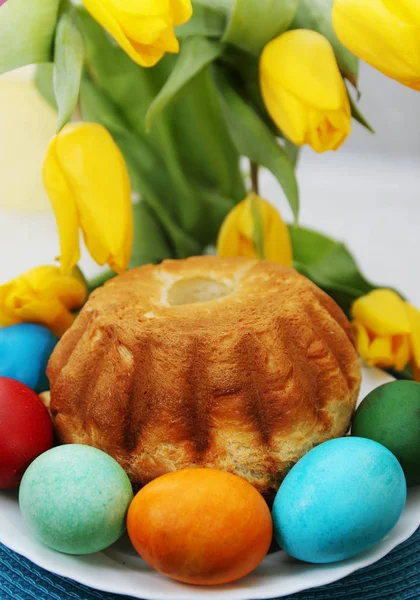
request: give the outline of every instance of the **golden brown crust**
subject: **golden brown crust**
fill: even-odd
[[[350,324],[333,300],[295,271],[270,262],[236,258],[195,257],[181,261],[166,261],[159,266],[149,265],[135,269],[111,281],[92,295],[73,326],[62,339],[51,357],[48,372],[51,383],[51,410],[59,437],[64,442],[85,443],[102,449],[116,458],[126,470],[135,485],[141,485],[168,471],[201,465],[224,469],[242,476],[267,496],[275,492],[288,469],[313,446],[347,431],[360,386],[360,368]],[[210,301],[176,305],[185,293],[201,294],[206,285],[202,278],[213,280],[209,294],[229,294]]]

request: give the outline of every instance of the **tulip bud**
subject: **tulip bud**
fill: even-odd
[[[367,2],[362,0],[334,0],[332,17],[334,28],[341,42],[354,54],[364,60],[372,66],[386,75],[413,89],[420,91],[420,37],[419,33],[420,17],[420,3],[416,0],[371,0]]]
[[[299,6],[294,20],[292,24],[292,29],[310,29],[318,32],[328,39],[332,46],[341,72],[345,77],[355,85],[357,84],[358,72],[358,60],[339,40],[333,28],[332,21],[332,10],[333,0],[300,0]]]
[[[338,149],[348,136],[351,129],[351,111],[346,89],[338,67],[331,44],[319,33],[308,30],[292,30],[271,41],[264,49],[260,61],[260,82],[262,94],[267,110],[280,129],[297,146],[308,144],[317,152]]]
[[[189,20],[192,15],[192,9],[191,0],[155,0],[151,2],[142,2],[130,0],[83,0],[84,5],[93,18],[104,27],[133,61],[144,67],[150,67],[154,65],[167,53],[179,53],[179,44],[174,32],[174,27],[182,25]]]
[[[7,326],[23,322],[29,322],[41,324],[48,328],[56,335],[61,336],[73,323],[74,317],[71,311],[80,308],[87,296],[86,284],[79,278],[72,275],[63,275],[57,267],[49,266],[40,266],[26,272],[10,282],[0,286],[0,326]]]
[[[220,229],[217,246],[218,256],[243,256],[251,258],[267,259],[288,266],[292,266],[292,251],[290,237],[288,229],[277,210],[268,202],[251,192],[247,198],[233,208],[228,214]]]
[[[133,220],[130,184],[127,168],[122,155],[108,131],[100,125],[88,123],[67,126],[53,138],[48,150],[43,169],[44,183],[55,212],[60,239],[61,254],[60,259],[63,273],[69,273],[80,258],[79,237],[79,227],[82,231],[87,248],[94,259],[100,265],[107,264],[118,273],[126,269],[130,259],[133,239]]]
[[[411,360],[414,369],[420,369],[420,313],[417,309],[401,299],[394,291],[387,289],[377,289],[358,299],[354,302],[351,311],[356,338],[356,342],[359,353],[368,365],[386,368],[394,368],[398,371],[402,371]]]

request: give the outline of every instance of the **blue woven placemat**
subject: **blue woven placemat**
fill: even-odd
[[[420,528],[413,536],[380,561],[330,585],[289,596],[283,600],[420,600]],[[128,600],[128,597],[100,592],[67,579],[53,575],[0,544],[0,600]]]

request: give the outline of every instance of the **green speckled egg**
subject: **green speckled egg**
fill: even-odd
[[[352,435],[372,439],[387,447],[398,459],[402,467],[409,487],[420,484],[420,384],[412,381],[395,381],[379,387],[366,396],[355,413],[352,426]]]
[[[87,554],[97,552],[111,545],[124,533],[126,514],[133,497],[133,493],[130,481],[121,466],[112,458],[100,450],[84,445],[64,445],[50,450],[38,457],[27,469],[22,480],[19,493],[19,503],[23,518],[38,539],[55,550],[69,554]]]

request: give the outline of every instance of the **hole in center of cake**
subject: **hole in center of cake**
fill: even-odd
[[[179,280],[174,283],[169,290],[168,297],[168,301],[171,306],[175,306],[212,301],[227,296],[232,292],[232,288],[224,283],[210,278],[194,277],[196,278],[185,279]]]

